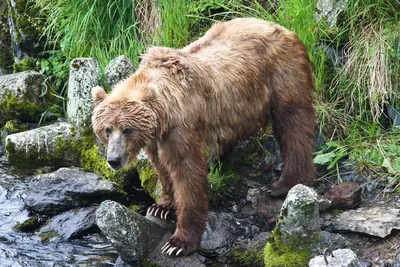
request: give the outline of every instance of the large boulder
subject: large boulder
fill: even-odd
[[[306,186],[300,184],[293,187],[289,192],[282,206],[272,237],[265,247],[265,257],[264,259],[266,267],[294,266],[306,266],[310,259],[319,252],[321,245],[321,232],[319,224],[319,219],[318,200],[316,192],[312,189]]]
[[[25,121],[30,121],[43,111],[43,102],[41,98],[42,90],[45,90],[43,83],[45,79],[43,75],[34,71],[25,71],[19,73],[0,76],[0,125],[4,124],[6,120],[17,119]]]
[[[102,84],[101,71],[97,60],[93,58],[77,58],[71,61],[68,88],[68,101],[67,105],[68,121],[74,125],[80,127],[89,127],[91,124],[91,116],[93,108],[91,93],[91,89],[96,86]]]
[[[42,214],[54,215],[74,208],[85,206],[89,206],[95,203],[100,203],[106,199],[112,199],[121,200],[124,194],[119,190],[115,184],[107,180],[101,179],[98,175],[89,172],[85,172],[75,168],[62,168],[52,173],[38,175],[31,181],[27,195],[24,201],[27,208],[32,211]]]
[[[76,141],[76,135],[75,128],[70,124],[62,122],[42,127],[19,133],[8,135],[5,140],[5,148],[7,153],[8,161],[13,164],[33,167],[49,165],[54,166],[67,166],[76,165],[79,161],[79,153],[70,145]]]
[[[111,87],[113,87],[118,83],[123,80],[127,78],[135,72],[135,68],[133,64],[129,58],[123,55],[114,59],[106,66],[105,71],[108,83]]]

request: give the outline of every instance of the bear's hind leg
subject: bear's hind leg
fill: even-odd
[[[174,213],[173,197],[172,192],[172,186],[169,174],[165,169],[160,162],[158,157],[158,153],[156,149],[146,149],[146,153],[152,165],[158,174],[158,178],[162,185],[162,194],[159,201],[148,208],[147,215],[157,216],[165,220]]]
[[[283,169],[280,179],[271,186],[270,194],[274,196],[284,196],[295,184],[303,184],[308,186],[312,185],[315,174],[315,167],[313,163],[312,152],[312,148],[314,140],[315,123],[314,112],[311,101],[303,103],[291,103],[290,105],[282,106],[277,105],[272,112],[272,117],[274,133],[279,143],[283,160]]]

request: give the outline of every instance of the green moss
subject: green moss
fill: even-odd
[[[25,97],[18,97],[14,95],[11,95],[11,93],[7,93],[2,100],[0,104],[0,126],[5,124],[5,122],[9,120],[18,119],[22,121],[32,121],[32,119],[38,116],[43,110],[43,108],[37,104],[33,102],[25,101]]]
[[[27,57],[20,61],[21,62],[15,63],[13,65],[13,72],[15,73],[30,70],[37,70],[36,60],[32,57]]]
[[[250,251],[249,250],[241,251],[236,247],[235,247],[230,251],[229,256],[229,258],[236,264],[240,266],[247,267],[260,267],[264,266],[264,252],[263,250],[259,251],[256,250]]]
[[[39,235],[39,237],[42,242],[46,242],[50,240],[51,238],[55,237],[59,237],[59,234],[57,232],[51,231],[50,232],[46,232]]]
[[[141,160],[137,162],[137,170],[139,174],[141,182],[141,185],[150,196],[156,201],[158,201],[161,195],[159,183],[158,185],[158,175],[151,165],[147,160]]]
[[[20,132],[27,131],[28,129],[27,125],[17,120],[9,120],[11,121],[7,121],[4,127],[4,129],[6,129],[8,133],[8,134],[12,134]]]
[[[38,216],[34,216],[21,223],[17,223],[13,228],[18,231],[23,232],[32,232],[38,229],[43,224],[39,222]]]
[[[137,205],[133,204],[129,206],[129,210],[130,209],[135,212],[137,212],[143,208],[145,206],[141,205]]]
[[[288,236],[282,237],[277,227],[276,227],[271,238],[267,244],[264,250],[264,257],[265,267],[304,267],[308,266],[308,262],[312,257],[312,251],[308,244],[314,243],[316,240],[308,240],[308,238],[303,236]],[[281,240],[289,240],[289,242],[284,242]]]

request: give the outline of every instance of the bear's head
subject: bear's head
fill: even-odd
[[[139,151],[154,138],[156,127],[156,116],[154,112],[144,100],[138,97],[120,90],[109,94],[101,87],[98,86],[92,89],[92,96],[94,105],[94,109],[92,117],[93,128],[96,135],[107,148],[107,160],[111,168],[117,170],[126,166],[130,161],[135,159]]]

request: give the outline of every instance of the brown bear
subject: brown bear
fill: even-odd
[[[93,88],[92,94],[95,107],[92,118],[94,131],[100,140],[107,145],[107,160],[112,169],[119,169],[134,160],[139,150],[144,149],[157,172],[163,188],[163,194],[160,201],[149,209],[149,214],[166,218],[171,210],[176,210],[177,220],[176,231],[161,250],[170,255],[188,255],[198,249],[208,213],[207,154],[216,159],[238,141],[256,134],[272,119],[273,129],[281,148],[284,164],[280,179],[272,185],[270,193],[275,196],[285,195],[291,187],[300,183],[311,186],[315,173],[312,157],[312,147],[314,138],[315,122],[312,97],[314,85],[313,76],[306,49],[295,33],[273,23],[253,18],[243,18],[215,24],[201,39],[181,49],[158,47],[150,48],[144,56],[136,73],[120,83],[108,95],[101,86]]]

